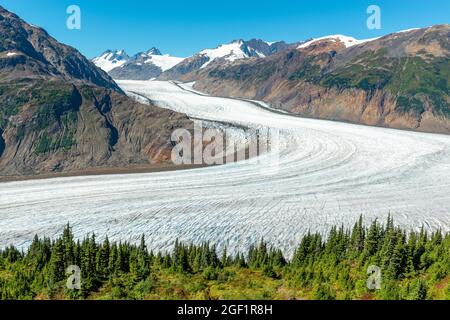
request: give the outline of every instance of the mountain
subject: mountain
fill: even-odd
[[[330,35],[322,37],[313,39],[312,39],[301,44],[296,48],[299,49],[304,49],[317,44],[325,42],[332,42],[340,44],[344,46],[347,48],[367,42],[372,41],[377,39],[377,38],[361,40],[356,39],[356,38],[344,35]]]
[[[106,72],[108,72],[117,67],[119,67],[126,63],[130,58],[126,53],[124,50],[118,50],[110,51],[112,50],[108,50],[98,57],[94,58],[92,61],[96,66],[100,68]]]
[[[157,77],[167,70],[181,62],[184,58],[173,57],[169,55],[162,55],[159,49],[154,47],[146,52],[141,52],[130,58],[124,54],[124,51],[114,52],[108,51],[100,56],[92,60],[96,65],[109,73],[109,75],[115,79],[126,80],[148,80]]]
[[[53,172],[66,172],[97,168],[126,167],[164,162],[170,160],[171,145],[170,136],[174,128],[189,127],[192,123],[183,115],[149,105],[142,105],[127,97],[107,73],[98,68],[75,49],[60,43],[48,35],[43,29],[29,25],[17,16],[0,7],[0,176],[28,175]]]
[[[119,92],[121,91],[115,82],[104,72],[94,67],[91,62],[75,49],[71,47],[59,44],[54,38],[50,37],[46,31],[40,28],[34,27],[26,23],[14,14],[0,7],[0,32],[1,36],[0,41],[0,80],[5,81],[10,81],[25,78],[57,78],[61,80],[79,82],[105,87]]]
[[[351,37],[337,35],[313,39],[296,47],[259,59],[236,60],[227,64],[212,64],[190,76],[190,81],[196,81],[194,88],[214,95],[249,98],[263,100],[270,103],[273,107],[308,117],[345,121],[364,124],[432,132],[450,133],[450,25],[438,25],[427,28],[407,30],[387,35],[378,39],[358,40]]]
[[[263,58],[287,49],[291,46],[283,42],[279,42],[269,43],[259,39],[254,39],[247,41],[240,39],[227,44],[223,44],[213,49],[206,49],[184,60],[162,74],[159,78],[163,80],[184,80],[188,81],[192,76],[193,72],[203,69],[211,64],[215,64],[222,63],[226,64],[238,60],[250,58]]]
[[[164,80],[188,80],[192,73],[204,68],[212,63],[226,63],[241,59],[252,58],[262,58],[268,56],[295,46],[295,44],[290,45],[282,41],[269,43],[259,39],[253,39],[248,41],[240,40],[235,40],[230,43],[221,45],[213,49],[206,49],[188,58],[180,58],[162,54],[159,49],[154,47],[147,51],[138,53],[131,58],[126,55],[123,50],[119,51],[113,51],[109,50],[92,60],[96,65],[108,73],[112,78],[120,80],[146,80],[157,78]]]

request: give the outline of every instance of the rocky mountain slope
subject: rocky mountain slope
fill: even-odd
[[[96,58],[95,57],[92,61],[99,67],[110,74],[109,75],[115,79],[122,80],[148,80],[160,76],[165,71],[173,67],[185,59],[183,58],[173,57],[169,55],[163,55],[158,48],[153,47],[146,52],[142,52],[138,53],[131,58],[125,55],[123,50],[114,52],[108,51]]]
[[[27,24],[17,16],[0,7],[0,176],[25,175],[53,172],[81,170],[88,168],[109,167],[126,167],[136,165],[144,165],[167,161],[170,157],[171,147],[170,136],[173,128],[188,127],[192,124],[185,116],[151,106],[139,104],[127,97],[110,77],[74,49],[58,42],[47,34],[44,30]]]
[[[115,68],[119,67],[126,63],[130,58],[127,53],[123,50],[107,50],[99,56],[93,59],[92,60],[92,61],[96,66],[100,68],[106,72],[108,72],[114,69]]]
[[[205,68],[210,65],[222,64],[226,65],[231,62],[251,58],[261,58],[272,55],[276,53],[287,49],[293,45],[286,44],[285,42],[279,42],[269,43],[259,39],[254,39],[247,41],[240,39],[227,44],[223,44],[213,49],[206,49],[184,60],[162,74],[158,79],[165,80],[180,80],[189,81],[195,76],[194,73]]]
[[[259,39],[252,39],[248,41],[236,40],[227,44],[223,44],[213,49],[206,49],[188,58],[180,58],[162,54],[158,49],[154,47],[147,51],[138,53],[131,58],[126,55],[123,50],[117,51],[108,50],[98,57],[92,60],[97,66],[108,72],[111,77],[120,80],[148,80],[154,78],[158,78],[162,80],[183,80],[190,79],[194,72],[204,68],[210,64],[215,64],[231,62],[241,59],[266,57],[295,46],[297,44],[288,44],[282,41],[270,43]]]
[[[92,63],[74,48],[60,44],[44,30],[30,25],[26,23],[14,14],[0,7],[0,81],[8,81],[19,80],[25,78],[57,78],[66,81],[70,81],[84,83],[99,86],[117,91],[121,91],[116,84],[105,72],[97,68],[93,67]]]
[[[439,25],[427,28],[411,30],[392,34],[369,41],[353,41],[350,37],[334,36],[313,40],[298,46],[261,59],[236,60],[227,64],[212,64],[191,74],[188,80],[196,81],[195,89],[217,95],[265,100],[277,108],[309,117],[346,121],[365,124],[433,132],[450,133],[450,25]]]

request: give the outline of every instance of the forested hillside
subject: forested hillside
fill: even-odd
[[[25,253],[11,247],[0,251],[0,299],[416,299],[450,299],[450,234],[439,232],[428,234],[424,231],[408,233],[394,226],[390,217],[385,225],[375,222],[364,228],[361,218],[350,231],[343,228],[333,228],[325,240],[318,234],[308,234],[303,237],[292,259],[287,260],[279,249],[269,247],[263,242],[253,247],[245,254],[228,255],[226,251],[219,253],[214,246],[207,243],[198,246],[176,243],[172,253],[153,252],[148,250],[143,236],[139,246],[124,242],[112,243],[107,238],[100,244],[93,234],[80,242],[75,240],[69,225],[58,239],[40,238],[36,237]],[[69,265],[78,265],[81,270],[81,290],[66,289],[67,277],[65,270]],[[368,268],[371,264],[381,268],[381,288],[373,291],[367,288]]]

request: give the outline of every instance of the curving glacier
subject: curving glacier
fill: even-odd
[[[100,236],[108,235],[109,239],[136,241],[145,233],[149,246],[153,249],[169,250],[176,238],[188,242],[209,241],[230,250],[243,250],[263,238],[284,250],[288,256],[292,253],[300,237],[310,230],[326,233],[332,225],[353,224],[361,214],[367,222],[377,218],[382,220],[390,213],[401,227],[450,230],[450,136],[412,132],[296,117],[271,110],[269,106],[259,102],[206,96],[194,91],[187,85],[154,81],[119,81],[120,86],[131,95],[144,102],[148,99],[163,107],[185,113],[194,118],[254,128],[277,128],[280,132],[280,154],[268,153],[259,158],[221,166],[182,171],[136,174],[60,178],[0,183],[0,248],[8,245],[27,246],[34,234],[54,236],[60,233],[64,225],[69,221],[78,237],[94,232]]]

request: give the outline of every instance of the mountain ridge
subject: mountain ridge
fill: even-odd
[[[127,62],[131,57],[123,50],[110,50],[108,49],[99,56],[91,60],[95,65],[106,72],[110,71],[117,67],[119,67]]]
[[[160,80],[185,80],[189,79],[189,75],[211,64],[227,63],[243,59],[260,58],[272,55],[278,52],[285,50],[294,45],[285,43],[284,41],[270,43],[260,39],[253,39],[246,41],[242,39],[237,39],[229,43],[220,45],[215,48],[209,49],[205,49],[187,58],[172,68],[163,73],[159,77]]]
[[[234,40],[228,43],[219,45],[217,47],[209,49],[204,49],[190,57],[184,58],[173,57],[167,54],[163,55],[159,49],[153,47],[146,52],[139,52],[131,57],[128,57],[124,63],[119,63],[114,67],[109,63],[103,61],[111,59],[110,54],[112,52],[117,54],[117,51],[107,50],[99,56],[92,59],[97,66],[101,67],[111,75],[114,79],[123,80],[148,80],[154,78],[175,79],[177,74],[183,75],[190,72],[203,68],[217,60],[233,61],[238,59],[263,57],[268,56],[295,45],[296,44],[288,44],[283,41],[271,42],[267,42],[263,40],[255,38],[247,41],[242,39]],[[163,60],[160,62],[148,62],[149,57],[154,60]],[[159,55],[166,59],[158,59]]]
[[[24,77],[43,78],[58,78],[66,81],[85,82],[95,85],[111,89],[117,92],[123,93],[117,85],[107,73],[94,67],[92,62],[87,59],[73,47],[60,45],[58,41],[49,35],[44,29],[36,27],[26,23],[19,17],[0,6],[0,15],[2,18],[0,22],[0,33],[3,35],[0,42],[0,52],[2,52],[2,63],[0,66],[0,80],[12,80]]]
[[[102,55],[91,60],[96,64],[96,65],[104,70],[113,78],[119,80],[147,80],[158,77],[160,75],[165,71],[171,68],[182,61],[185,58],[173,57],[167,54],[163,55],[159,49],[155,47],[153,47],[144,52],[139,52],[130,57],[126,54],[124,50],[117,50],[113,51],[109,50],[105,51]]]
[[[0,7],[0,176],[22,176],[56,172],[72,172],[86,169],[140,166],[162,163],[170,163],[171,144],[170,137],[174,128],[188,128],[193,123],[184,115],[158,108],[151,104],[143,105],[127,97],[107,73],[98,68],[74,48],[60,43],[44,30],[30,25],[16,15]]]
[[[329,37],[325,37],[262,59],[252,60],[239,60],[226,65],[215,64],[192,74],[181,80],[195,81],[194,89],[214,95],[262,100],[277,108],[307,117],[342,121],[388,127],[440,133],[450,133],[450,25],[437,25],[427,28],[406,30],[352,45]]]

